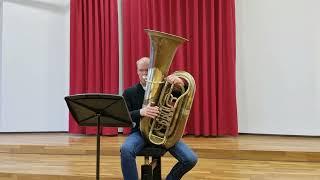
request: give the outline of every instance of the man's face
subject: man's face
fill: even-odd
[[[144,87],[146,84],[146,79],[145,81],[144,77],[147,77],[148,71],[149,62],[142,62],[138,64],[137,67],[137,71],[139,78],[140,82]]]

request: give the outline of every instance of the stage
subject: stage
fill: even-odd
[[[237,137],[202,137],[186,136],[182,139],[199,155],[199,161],[195,168],[186,175],[183,179],[188,180],[199,179],[226,180],[320,180],[320,137],[275,136],[267,135],[250,135],[242,134]],[[0,133],[0,179],[17,180],[37,180],[41,179],[52,180],[94,180],[96,167],[96,136],[75,135],[66,133]],[[122,179],[120,164],[119,151],[120,146],[125,139],[124,135],[117,136],[105,136],[101,137],[101,164],[100,171],[101,179],[107,180]],[[176,161],[168,152],[162,159],[162,177],[164,178]],[[140,174],[140,166],[143,161],[142,157],[137,157],[138,171]]]

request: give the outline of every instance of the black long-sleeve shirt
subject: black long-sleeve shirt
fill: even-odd
[[[140,113],[140,109],[142,108],[145,91],[140,83],[139,83],[127,89],[123,92],[123,96],[127,104],[132,120],[135,124],[131,132],[134,132],[139,131],[140,119],[141,118]]]

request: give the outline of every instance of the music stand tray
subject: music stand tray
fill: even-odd
[[[96,179],[99,180],[100,160],[100,145],[101,127],[132,127],[133,123],[130,115],[125,101],[123,97],[119,95],[103,94],[96,94],[94,93],[90,94],[78,94],[64,97],[70,112],[76,121],[79,126],[97,126],[97,150],[96,173]]]

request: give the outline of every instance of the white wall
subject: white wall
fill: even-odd
[[[65,131],[68,129],[68,113],[63,97],[68,94],[69,80],[69,0],[3,0],[3,22],[2,45],[1,74],[1,103],[0,132]]]
[[[320,21],[319,0],[236,0],[237,44],[237,85],[239,128],[240,132],[245,133],[280,134],[295,135],[320,135]]]
[[[3,19],[3,0],[0,0],[0,128],[1,126],[1,122],[2,110],[1,112],[2,108],[2,31],[3,27],[2,29]]]

